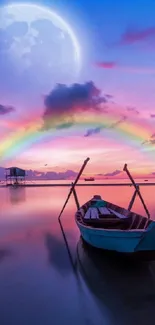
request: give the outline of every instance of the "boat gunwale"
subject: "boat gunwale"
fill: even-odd
[[[83,221],[81,222],[78,220],[77,219],[75,214],[75,220],[77,224],[87,229],[100,231],[103,232],[103,231],[108,232],[117,232],[128,233],[132,232],[139,233],[145,233],[149,231],[150,230],[149,227],[148,227],[144,229],[131,229],[127,230],[126,228],[126,230],[120,229],[114,229],[116,228],[111,229],[103,228],[93,227],[89,225],[86,225]],[[153,223],[153,220],[152,221]]]
[[[82,209],[84,205],[90,205],[88,204],[92,201],[90,200],[87,201],[87,202],[81,205],[79,210],[76,211],[75,216],[75,220],[78,225],[83,227],[87,229],[95,230],[103,232],[103,231],[110,232],[116,232],[127,233],[131,233],[135,232],[144,234],[145,233],[149,231],[150,231],[152,224],[153,223],[155,222],[154,220],[150,220],[150,222],[146,228],[142,229],[133,228],[131,229],[125,229],[109,228],[111,229],[98,227],[96,226],[94,227],[89,224],[86,224],[83,219],[82,214],[80,213],[80,209]],[[118,208],[122,209],[127,212],[128,212],[132,215],[136,214],[138,216],[146,219],[147,222],[147,217],[141,215],[137,213],[130,211],[127,209],[121,207],[116,204],[114,204],[108,201],[106,201],[106,203],[111,204],[117,207]],[[80,220],[77,218],[77,214],[80,214]],[[126,218],[128,218],[127,215]]]

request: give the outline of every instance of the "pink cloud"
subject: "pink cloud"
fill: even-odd
[[[100,68],[109,69],[114,69],[119,65],[115,62],[111,61],[102,61],[100,62],[96,62],[95,65]]]
[[[102,69],[118,69],[122,72],[132,73],[145,74],[155,74],[155,70],[154,68],[146,67],[127,66],[119,64],[120,63],[112,62],[104,62],[100,61],[102,62],[97,62],[96,61],[95,66]]]
[[[155,27],[149,27],[151,28],[147,28],[140,31],[137,30],[127,31],[123,34],[120,43],[122,45],[128,45],[133,44],[138,42],[142,42],[148,40],[153,37],[155,36]]]
[[[111,173],[104,174],[104,176],[115,176],[120,174],[121,173],[123,172],[120,170],[116,170],[113,172],[109,172]]]

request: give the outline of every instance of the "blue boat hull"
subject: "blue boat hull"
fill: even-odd
[[[88,226],[84,225],[76,220],[77,225],[80,231],[82,238],[89,244],[94,247],[102,249],[120,252],[127,253],[131,253],[141,251],[155,251],[155,224],[154,220],[146,230],[132,230],[128,231],[118,230],[110,230],[95,228]]]

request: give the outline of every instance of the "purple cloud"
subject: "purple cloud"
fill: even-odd
[[[152,118],[155,118],[155,114],[150,114],[151,119]]]
[[[116,127],[122,123],[127,119],[127,116],[122,116],[120,119],[109,126],[105,127],[101,126],[95,127],[97,128],[88,129],[86,134],[83,136],[88,137],[101,132],[101,130],[106,128],[107,129],[112,129]]]
[[[97,128],[92,129],[94,128],[87,130],[87,131],[85,135],[84,136],[84,137],[88,137],[92,135],[100,133],[103,127],[95,127]]]
[[[101,95],[101,91],[96,87],[92,81],[90,81],[83,84],[76,83],[69,86],[62,84],[57,84],[56,87],[44,98],[45,110],[43,116],[44,123],[43,130],[52,128],[52,122],[53,118],[59,118],[61,122],[60,124],[60,128],[67,127],[72,127],[72,120],[75,114],[81,112],[94,110],[98,112],[100,111],[100,104],[109,102],[107,98]]]
[[[123,171],[118,170],[114,170],[116,171],[109,173],[103,175],[105,176],[114,176],[118,175]]]
[[[109,99],[113,99],[113,96],[110,94],[105,94],[105,98]]]
[[[125,116],[123,116],[117,121],[113,123],[109,126],[110,129],[113,128],[117,127],[119,125],[125,121],[126,119],[127,121],[127,116],[123,115]]]
[[[0,115],[5,115],[11,112],[15,111],[15,108],[11,106],[8,106],[0,104]]]
[[[141,30],[134,30],[134,29],[126,31],[122,36],[120,41],[119,44],[122,45],[129,45],[145,41],[152,39],[155,37],[155,27],[151,27]]]
[[[134,113],[138,115],[141,113],[134,107],[127,107],[127,111]]]

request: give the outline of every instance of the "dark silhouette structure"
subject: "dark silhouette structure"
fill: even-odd
[[[15,185],[13,186],[23,185],[21,184],[25,183],[25,178],[26,174],[25,170],[21,169],[17,167],[10,167],[5,169],[6,173],[6,185],[8,186]]]

